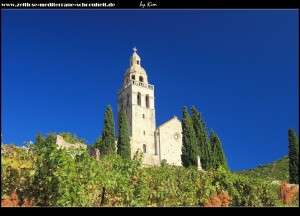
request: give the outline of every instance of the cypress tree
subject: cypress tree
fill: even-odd
[[[228,169],[227,160],[224,153],[221,142],[217,135],[217,134],[213,133],[215,132],[211,130],[210,133],[210,139],[212,154],[212,168],[216,169],[221,166],[222,166],[226,169]]]
[[[182,122],[182,156],[181,154],[182,165],[185,167],[193,166],[197,167],[197,152],[198,154],[197,147],[197,141],[194,129],[192,120],[189,114],[188,114],[186,106],[184,106],[183,108],[182,115],[183,113]]]
[[[41,132],[40,132],[36,135],[35,144],[37,147],[43,147],[44,145],[44,140]]]
[[[201,160],[201,164],[203,169],[205,170],[209,170],[210,168],[211,152],[210,145],[208,139],[208,134],[206,130],[206,124],[201,114],[197,110],[194,106],[192,106],[191,111],[191,117],[193,122],[193,126],[197,140],[198,154],[200,156]]]
[[[55,145],[56,143],[57,134],[53,132],[51,132],[47,134],[44,141],[44,145],[45,147],[49,147]]]
[[[113,154],[116,150],[115,141],[115,134],[114,125],[113,114],[112,109],[110,105],[108,105],[105,112],[104,127],[102,133],[102,141],[99,149],[102,156],[107,155]]]
[[[127,116],[125,110],[122,110],[120,114],[119,121],[118,137],[117,146],[117,152],[121,157],[125,159],[126,158],[130,159],[131,158],[130,139],[129,134],[128,121]]]
[[[299,141],[297,136],[295,132],[291,127],[288,131],[289,141],[289,182],[292,184],[299,184]]]

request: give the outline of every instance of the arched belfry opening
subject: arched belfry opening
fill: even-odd
[[[139,82],[144,82],[144,78],[141,76],[139,76]]]

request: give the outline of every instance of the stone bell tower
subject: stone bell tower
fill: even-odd
[[[132,157],[139,148],[144,154],[143,165],[147,166],[159,164],[159,150],[155,141],[156,122],[154,100],[154,86],[149,84],[146,72],[141,65],[141,59],[137,53],[137,49],[133,48],[133,53],[130,59],[130,67],[125,71],[123,86],[118,92],[118,118],[122,109],[125,109],[128,119],[129,131],[131,146],[131,155]]]

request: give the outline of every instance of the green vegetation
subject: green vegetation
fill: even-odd
[[[242,176],[244,176],[252,178],[261,178],[265,179],[266,178],[270,178],[274,180],[289,181],[289,161],[288,156],[283,157],[283,158],[268,164],[264,165],[259,165],[258,168],[241,171],[237,171],[236,173]]]
[[[110,105],[108,105],[105,112],[104,123],[104,125],[102,133],[102,139],[100,143],[99,149],[101,153],[101,156],[108,155],[112,154],[116,152],[115,137],[114,122],[112,109]]]
[[[212,161],[211,158],[211,147],[208,138],[208,134],[206,130],[206,124],[201,114],[197,110],[194,106],[192,106],[191,111],[191,117],[193,122],[193,126],[196,136],[197,139],[198,153],[201,159],[201,164],[203,169],[206,170],[210,170]]]
[[[80,142],[80,143],[84,143],[87,141],[83,138],[79,139],[75,133],[74,133],[73,137],[71,133],[72,132],[63,132],[56,134],[58,133],[51,132],[46,135],[46,137],[43,137],[41,132],[39,132],[36,136],[35,145],[40,148],[43,147],[48,147],[52,146],[56,144],[56,139],[57,135],[59,135],[63,137],[64,141],[73,144]]]
[[[129,134],[128,121],[125,110],[122,110],[120,114],[119,121],[118,139],[117,144],[117,153],[123,158],[131,159],[130,140]]]
[[[191,111],[191,117],[188,113],[187,108],[185,105],[182,112],[183,115],[182,120],[182,153],[181,158],[183,166],[186,167],[192,166],[197,167],[197,156],[200,156],[202,168],[207,171],[212,170],[216,170],[221,166],[225,168],[225,169],[229,169],[227,164],[227,160],[224,153],[220,139],[214,131],[210,130],[210,138],[208,141],[208,133],[206,130],[206,124],[201,114],[197,110],[193,105]]]
[[[48,133],[44,139],[44,144],[41,146],[45,147],[49,147],[55,144],[56,142],[57,134],[53,132],[49,132],[51,133]]]
[[[63,132],[59,134],[59,135],[63,137],[64,141],[68,142],[69,143],[74,144],[79,142],[82,143],[86,143],[86,140],[83,138],[79,139],[76,134],[75,132],[72,137],[72,134],[69,132]]]
[[[95,142],[92,146],[94,148],[100,149],[101,144],[102,140],[102,137],[101,136],[97,138]]]
[[[34,145],[32,152],[27,153],[22,149],[11,146],[6,147],[13,150],[1,155],[1,206],[129,206],[299,206],[295,190],[291,191],[276,184],[271,184],[271,179],[247,178],[230,172],[222,167],[217,170],[208,172],[202,172],[192,167],[187,168],[167,165],[160,167],[154,166],[145,168],[141,167],[142,153],[137,152],[132,160],[124,159],[117,154],[104,156],[99,162],[88,155],[85,149],[59,149],[54,145],[46,148],[40,148]]]
[[[196,135],[194,130],[193,127],[193,123],[191,118],[189,114],[188,115],[187,107],[184,106],[182,112],[183,115],[182,120],[182,153],[181,157],[182,161],[182,165],[185,167],[193,166],[196,167],[197,165],[197,158],[198,152]]]
[[[83,148],[58,148],[56,141],[56,133],[48,133],[44,138],[40,132],[36,137],[35,145],[28,144],[29,150],[11,145],[2,145],[1,158],[1,206],[210,206],[299,206],[299,192],[295,186],[290,187],[286,181],[298,182],[299,150],[298,138],[293,130],[289,129],[289,153],[290,161],[287,156],[270,164],[262,165],[255,169],[230,173],[227,164],[227,160],[224,153],[221,142],[216,133],[211,130],[209,141],[206,125],[200,113],[192,106],[190,117],[186,107],[183,108],[182,129],[183,133],[182,160],[183,167],[169,165],[166,160],[162,161],[161,166],[142,167],[143,152],[137,151],[131,161],[130,156],[130,141],[126,114],[124,110],[120,114],[118,133],[117,154],[113,154],[116,152],[113,113],[109,104],[105,113],[104,127],[101,135],[93,145],[101,150],[101,160],[97,160],[89,155],[87,150]],[[63,132],[59,134],[69,143],[84,142],[84,139],[79,139],[75,133]],[[200,156],[207,171],[200,171],[196,170],[198,154]],[[283,180],[278,184],[274,184],[273,180]]]
[[[43,133],[39,132],[36,137],[35,144],[37,146],[42,147],[44,142],[44,140],[42,136],[42,134]]]
[[[211,130],[210,133],[210,142],[212,154],[213,163],[212,164],[213,168],[216,169],[220,167],[221,166],[225,168],[226,169],[228,169],[227,160],[226,158],[223,150],[222,145],[219,138],[218,138],[217,134],[213,133],[215,132]]]
[[[299,184],[299,141],[297,136],[294,130],[293,129],[289,129],[288,131],[289,143],[289,179],[290,183],[297,184]]]

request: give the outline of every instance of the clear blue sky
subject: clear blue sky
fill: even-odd
[[[294,128],[298,135],[299,127],[299,35],[298,10],[2,10],[2,32],[1,129],[3,143],[21,145],[26,141],[34,141],[36,134],[40,131],[45,135],[50,132],[71,131],[92,144],[102,131],[105,108],[107,104],[111,104],[116,118],[117,104],[117,91],[122,87],[124,71],[128,68],[133,46],[136,46],[147,74],[149,83],[155,85],[155,102],[157,126],[176,115],[181,119],[182,106],[195,106],[202,114],[207,124],[208,130],[213,129],[221,140],[231,170],[247,169],[279,159],[288,154],[288,128]]]

